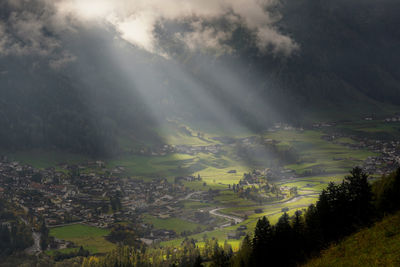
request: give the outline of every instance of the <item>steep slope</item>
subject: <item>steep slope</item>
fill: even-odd
[[[305,266],[310,267],[322,266],[326,267],[331,266],[400,266],[400,212],[397,213],[387,217],[370,228],[364,229],[346,238],[337,244],[323,251],[321,257],[310,260]]]

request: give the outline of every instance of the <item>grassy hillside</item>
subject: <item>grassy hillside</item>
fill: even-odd
[[[362,230],[350,236],[339,243],[322,252],[322,256],[314,259],[303,266],[313,267],[318,266],[375,266],[400,266],[400,211],[394,215],[387,217],[380,222],[376,223],[373,227]]]

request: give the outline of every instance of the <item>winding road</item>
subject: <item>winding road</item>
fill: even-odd
[[[216,208],[208,212],[210,213],[210,214],[221,217],[228,219],[229,219],[235,222],[235,224],[241,223],[244,219],[237,217],[220,213],[221,212],[217,212],[220,210],[225,208],[222,207],[220,208]],[[228,226],[230,225],[229,223]]]

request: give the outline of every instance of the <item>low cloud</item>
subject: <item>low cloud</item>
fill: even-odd
[[[60,67],[62,62],[73,61],[75,58],[71,53],[64,49],[61,41],[57,36],[61,28],[57,28],[54,22],[56,18],[53,7],[45,1],[15,0],[9,0],[1,4],[0,8],[6,11],[4,16],[0,20],[0,55],[11,56],[36,56],[48,58],[51,67],[56,66]]]
[[[165,51],[161,45],[155,32],[156,27],[165,22],[171,22],[184,24],[189,22],[189,27],[174,33],[173,37],[191,50],[204,49],[213,49],[217,51],[230,53],[234,49],[227,44],[232,35],[233,31],[239,27],[245,27],[254,33],[256,44],[260,51],[289,55],[299,47],[289,36],[282,35],[274,26],[280,18],[276,13],[268,12],[268,9],[277,6],[277,0],[183,0],[79,0],[8,0],[5,4],[10,11],[8,18],[0,20],[0,54],[11,54],[20,55],[35,54],[43,56],[58,56],[50,60],[50,66],[57,68],[76,59],[71,53],[63,50],[61,41],[56,36],[67,30],[74,30],[76,26],[107,25],[114,28],[119,37],[136,46],[149,52],[163,55]],[[223,27],[211,23],[224,18],[225,23]]]
[[[176,33],[175,36],[178,40],[182,41],[190,50],[194,51],[200,49],[210,49],[216,52],[223,52],[230,53],[233,49],[229,46],[225,44],[232,36],[232,30],[220,30],[214,27],[207,25],[203,25],[202,21],[196,21],[191,23],[191,27],[189,31]]]
[[[62,68],[70,63],[75,61],[77,58],[76,56],[72,54],[68,51],[63,51],[60,55],[50,60],[49,63],[50,67],[57,70]]]
[[[45,56],[51,54],[54,50],[60,46],[59,41],[55,38],[52,37],[45,32],[45,25],[48,19],[47,14],[38,14],[17,7],[10,11],[8,18],[4,21],[0,21],[0,53],[7,55],[11,54],[20,56],[34,54]]]

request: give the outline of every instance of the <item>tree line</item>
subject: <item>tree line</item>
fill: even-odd
[[[33,245],[32,233],[29,227],[23,223],[17,222],[12,222],[8,224],[0,224],[0,258],[10,255],[16,252],[22,251],[27,248]]]
[[[348,176],[339,184],[330,183],[327,188],[322,191],[316,204],[309,206],[305,212],[297,211],[291,219],[285,212],[275,225],[271,225],[266,217],[261,218],[257,223],[253,237],[246,236],[238,253],[232,259],[229,266],[295,266],[311,257],[316,256],[323,249],[329,246],[332,242],[336,242],[362,228],[367,227],[384,216],[400,209],[400,202],[398,198],[400,191],[400,169],[393,173],[378,180],[371,185],[368,181],[368,175],[357,167],[352,170]]]

